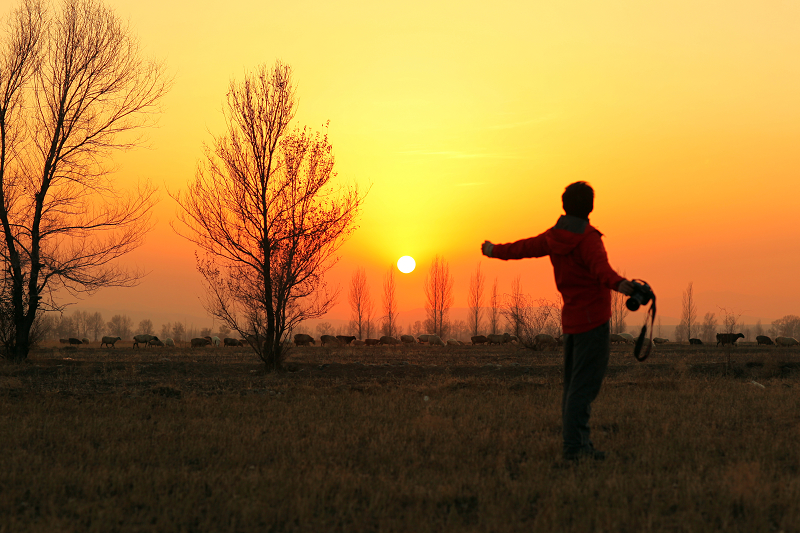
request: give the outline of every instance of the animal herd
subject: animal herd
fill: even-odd
[[[466,345],[467,343],[451,338],[445,342],[436,334],[422,334],[416,338],[411,335],[401,335],[399,339],[391,336],[383,336],[379,338],[358,339],[354,336],[336,335],[322,335],[319,342],[323,346],[364,346],[421,344],[425,345],[452,346]],[[194,338],[190,340],[190,345],[193,349],[208,346],[238,347],[259,342],[259,338],[253,334],[246,339],[224,338],[213,336]],[[471,337],[471,345],[500,345],[512,343],[518,344],[519,340],[516,336],[505,333],[501,334],[478,335]],[[171,337],[162,341],[155,335],[140,334],[133,337],[133,348],[146,347],[175,347],[175,342]],[[760,335],[756,337],[757,345],[774,345],[783,347],[798,346],[800,342],[793,337],[777,337],[773,340],[768,336]],[[562,338],[540,333],[533,338],[533,348],[540,349],[562,345]],[[735,345],[738,339],[746,337],[741,333],[717,333],[717,346]],[[610,334],[611,344],[632,344],[636,341],[630,333]],[[315,338],[307,334],[295,334],[294,339],[295,346],[308,346],[316,344]],[[104,336],[100,346],[114,348],[121,337]],[[63,344],[77,345],[90,343],[89,339],[68,338],[58,340]],[[654,344],[664,344],[670,341],[665,338],[656,337],[652,340]],[[704,345],[700,339],[689,338],[689,345]]]
[[[468,343],[451,338],[444,342],[437,334],[422,334],[416,338],[412,335],[401,335],[399,339],[392,336],[383,336],[377,339],[375,338],[359,339],[354,336],[336,335],[321,335],[320,340],[321,346],[344,346],[348,345],[355,346],[404,345],[421,344],[425,345],[452,346],[466,345]],[[497,345],[518,342],[518,337],[506,333],[502,335],[496,334],[472,336],[471,345]],[[315,339],[307,334],[295,334],[294,339],[295,346],[303,346],[316,345]]]
[[[147,347],[175,347],[175,340],[169,337],[162,341],[156,335],[143,334],[133,336],[132,348]],[[190,340],[190,347],[201,347],[210,345],[217,346],[244,346],[244,339],[225,338],[222,340],[216,336],[206,336],[208,337],[195,338]],[[115,348],[117,342],[122,340],[121,337],[102,336],[100,347],[108,347]],[[60,343],[74,345],[85,344],[89,344],[90,340],[86,338],[81,339],[73,338],[67,339],[59,339]]]

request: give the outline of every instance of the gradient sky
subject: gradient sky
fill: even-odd
[[[545,2],[405,2],[339,1],[249,2],[111,1],[120,16],[129,20],[147,53],[165,60],[175,79],[157,129],[149,129],[149,146],[116,157],[121,185],[146,177],[162,188],[156,226],[145,245],[125,260],[151,272],[137,288],[106,290],[77,304],[77,308],[102,308],[143,318],[153,312],[203,316],[192,248],[169,228],[176,207],[165,191],[183,188],[193,176],[204,143],[223,130],[221,110],[228,84],[259,64],[281,60],[292,66],[300,103],[295,124],[318,128],[329,120],[339,179],[371,188],[356,231],[328,279],[343,286],[343,295],[331,318],[347,318],[346,287],[353,270],[365,265],[375,301],[385,272],[401,255],[412,255],[419,265],[412,275],[396,275],[401,312],[424,306],[422,282],[433,255],[444,255],[455,277],[455,307],[465,307],[469,277],[480,259],[479,245],[485,239],[503,243],[538,234],[553,224],[561,212],[560,195],[567,183],[586,179],[597,189],[592,223],[603,232],[612,265],[629,276],[648,280],[657,293],[662,315],[678,317],[681,292],[693,281],[700,315],[723,306],[766,321],[800,311],[798,232],[794,218],[800,196],[800,1]],[[481,265],[490,282],[497,276],[501,293],[510,291],[511,278],[521,274],[523,291],[537,297],[554,297],[555,289],[549,260],[506,262],[484,259]]]

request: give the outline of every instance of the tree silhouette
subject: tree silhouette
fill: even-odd
[[[448,328],[448,316],[449,310],[453,303],[453,278],[449,270],[449,266],[446,260],[437,254],[432,262],[424,283],[424,287],[426,298],[426,309],[427,315],[426,326],[428,330],[444,338]]]
[[[485,276],[481,273],[480,264],[479,262],[474,276],[470,278],[470,283],[468,297],[469,308],[468,323],[470,332],[472,336],[478,336],[481,323],[483,296],[485,281]]]
[[[26,359],[32,342],[31,331],[39,312],[61,308],[54,296],[57,290],[71,294],[94,291],[107,286],[133,286],[142,275],[141,271],[129,271],[117,265],[116,260],[140,245],[150,226],[149,214],[154,202],[154,189],[146,184],[131,192],[121,191],[109,175],[109,169],[104,163],[113,151],[135,147],[141,140],[131,132],[152,122],[158,103],[169,87],[162,64],[142,59],[137,41],[112,10],[93,0],[65,0],[54,13],[48,4],[35,0],[23,0],[10,16],[8,30],[0,45],[0,220],[4,310],[9,314],[2,322],[13,327],[0,329],[5,356],[15,360]]]
[[[271,68],[262,66],[239,83],[231,81],[225,113],[228,132],[214,139],[186,192],[173,195],[179,206],[177,231],[200,248],[197,264],[206,288],[205,309],[244,337],[270,370],[280,370],[288,335],[303,320],[322,317],[335,302],[339,290],[328,291],[323,275],[337,260],[336,251],[351,233],[363,198],[356,188],[334,187],[334,159],[327,135],[305,129],[288,129],[295,112],[295,91],[289,66],[278,62]]]

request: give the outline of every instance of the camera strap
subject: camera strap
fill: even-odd
[[[653,294],[652,302],[645,316],[645,320],[640,333],[636,341],[634,351],[634,357],[641,362],[647,359],[651,352],[653,345],[652,337],[653,339],[654,324],[656,312],[656,301],[655,294]],[[645,338],[647,331],[647,326],[648,316],[650,319],[650,336],[644,351],[642,354],[642,348],[645,343]]]

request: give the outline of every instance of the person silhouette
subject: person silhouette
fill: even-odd
[[[564,357],[564,380],[562,405],[563,456],[565,460],[574,461],[586,458],[602,461],[605,457],[605,453],[595,449],[590,437],[589,421],[592,403],[598,395],[607,369],[610,350],[611,289],[630,296],[634,290],[633,284],[615,272],[609,264],[601,233],[589,223],[589,215],[594,209],[594,190],[587,182],[579,181],[567,186],[562,196],[564,212],[553,227],[536,236],[505,244],[494,244],[487,240],[480,247],[484,256],[505,260],[543,257],[548,256],[553,266],[556,284],[563,298],[562,320]]]

